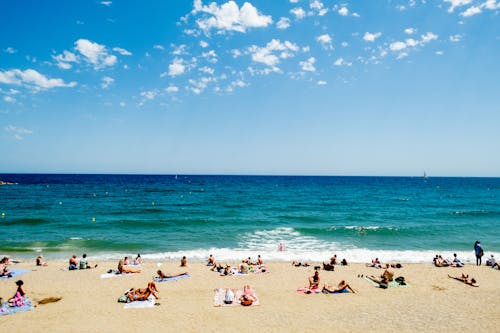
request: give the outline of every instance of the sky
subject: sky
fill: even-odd
[[[0,173],[86,173],[336,175],[428,176],[500,176],[500,0],[375,0],[371,1],[291,0],[207,1],[203,0],[131,1],[54,0],[50,1],[4,0],[0,4]]]

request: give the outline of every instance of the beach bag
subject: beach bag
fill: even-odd
[[[406,285],[405,280],[405,278],[401,276],[399,277],[398,277],[394,280],[400,285]]]
[[[386,283],[381,283],[380,282],[379,287],[383,289],[387,289],[388,288],[388,284]]]

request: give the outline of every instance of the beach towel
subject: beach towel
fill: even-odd
[[[241,306],[239,299],[243,294],[243,290],[237,290],[235,293],[235,300],[233,303],[229,304],[224,303],[225,296],[226,292],[226,288],[216,288],[218,289],[214,289],[214,306],[218,307],[227,306]],[[256,299],[252,304],[251,306],[256,305],[254,306],[260,305],[260,303],[258,297],[254,294]]]
[[[114,277],[128,276],[133,274],[135,273],[117,273],[113,272],[111,273],[105,273],[100,275],[101,279],[113,278]]]
[[[330,292],[326,290],[322,290],[322,293],[327,294],[336,294],[349,293],[351,292],[347,289],[345,289],[340,291],[334,292]]]
[[[22,306],[10,307],[7,302],[3,302],[0,307],[0,316],[9,315],[13,314],[32,310],[33,308],[32,304],[30,299],[26,298],[24,300],[24,305]]]
[[[30,271],[28,270],[10,270],[9,273],[11,275],[10,277],[6,276],[4,276],[0,277],[0,279],[6,279],[15,277],[26,273]]]
[[[146,308],[150,308],[154,307],[156,303],[155,300],[154,296],[150,296],[147,300],[143,301],[136,301],[128,303],[127,302],[124,306],[124,309],[129,309]]]
[[[168,277],[160,279],[161,278],[155,277],[152,279],[156,282],[176,281],[184,278],[190,277],[190,275],[188,274],[184,274],[186,275],[182,275],[173,277]]]
[[[317,288],[310,288],[307,286],[306,286],[296,289],[297,293],[308,294],[321,293],[321,289]]]
[[[394,281],[390,281],[388,285],[388,288],[393,288],[406,287],[408,285],[405,280],[406,285],[402,285],[397,282],[393,280]],[[372,285],[376,287],[380,287],[381,286],[377,283],[371,280],[367,277],[365,275],[364,279],[371,283]]]

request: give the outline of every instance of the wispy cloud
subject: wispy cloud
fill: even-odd
[[[21,127],[17,127],[12,125],[8,125],[3,129],[8,133],[9,133],[17,140],[23,140],[26,135],[29,135],[33,133],[31,130]]]
[[[0,83],[15,85],[25,86],[32,89],[36,90],[49,89],[61,87],[72,87],[76,86],[76,82],[65,83],[62,79],[58,78],[49,78],[46,76],[33,69],[19,70],[21,69],[14,69],[6,71],[0,71]]]

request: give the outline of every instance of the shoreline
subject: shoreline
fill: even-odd
[[[356,293],[334,295],[316,294],[308,295],[296,293],[297,288],[304,287],[318,262],[311,262],[312,267],[293,267],[290,263],[266,262],[269,272],[244,276],[219,276],[203,263],[188,263],[188,267],[179,267],[179,262],[170,261],[159,263],[147,261],[143,264],[141,273],[107,279],[99,277],[109,269],[116,269],[117,261],[94,261],[90,255],[89,264],[98,264],[98,268],[78,271],[65,271],[66,261],[49,262],[47,267],[36,267],[34,261],[11,265],[10,269],[26,269],[30,271],[18,277],[0,281],[0,297],[7,298],[15,291],[15,280],[23,279],[28,296],[33,300],[49,297],[63,297],[60,302],[37,306],[33,311],[0,317],[0,324],[5,331],[20,332],[46,331],[55,332],[100,332],[120,329],[121,333],[145,330],[154,332],[181,330],[190,332],[239,330],[247,333],[258,329],[263,331],[312,332],[331,327],[340,332],[361,332],[372,331],[374,326],[382,325],[385,332],[412,332],[423,328],[448,332],[467,329],[482,332],[495,331],[500,314],[500,289],[497,285],[499,271],[485,266],[466,265],[462,268],[438,268],[430,264],[403,264],[403,268],[394,270],[396,276],[404,276],[408,283],[407,287],[383,289],[377,288],[359,275],[380,275],[383,270],[367,267],[363,264],[351,264],[347,266],[336,266],[335,272],[320,270],[321,283],[336,284],[343,278],[355,289]],[[145,287],[158,268],[172,274],[187,271],[191,277],[172,282],[158,283],[160,306],[148,309],[124,309],[117,299],[124,291],[132,287]],[[213,307],[214,288],[242,288],[244,284],[253,285],[261,305],[248,307]],[[458,275],[464,272],[477,279],[480,288],[473,288],[448,278],[447,274]]]

